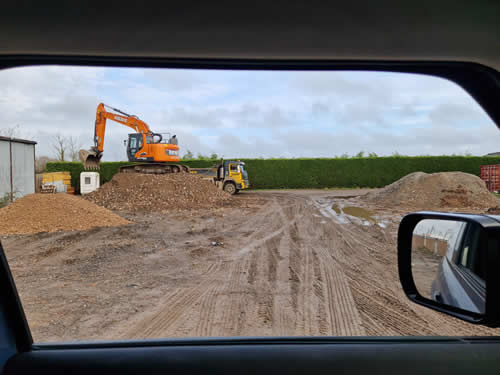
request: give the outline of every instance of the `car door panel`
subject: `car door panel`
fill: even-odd
[[[359,374],[440,374],[444,373],[463,374],[479,373],[484,374],[500,374],[500,342],[472,341],[448,339],[399,340],[395,339],[338,340],[306,339],[264,339],[253,342],[223,340],[219,342],[206,340],[173,343],[156,346],[117,347],[60,349],[42,348],[14,356],[8,363],[5,374],[48,372],[52,374],[101,374],[165,373],[216,374],[322,374],[348,373]]]
[[[75,374],[179,373],[222,374],[334,374],[338,373],[387,374],[441,374],[445,373],[462,374],[500,374],[500,340],[493,338],[390,338],[386,339],[364,338],[301,338],[168,340],[152,342],[112,342],[101,344],[87,344],[31,345],[29,333],[10,274],[5,271],[6,262],[3,257],[0,269],[0,284],[3,288],[0,294],[0,374],[19,374],[30,373]],[[239,62],[239,68],[260,69],[267,67],[297,69],[347,69],[407,72],[440,76],[460,83],[483,107],[493,120],[500,124],[500,112],[498,104],[500,96],[498,71],[479,65],[457,62],[436,61],[417,63],[401,61],[347,61],[277,62],[264,64],[248,60]],[[69,58],[20,56],[0,61],[0,68],[51,63],[93,65],[101,63],[116,66],[199,67],[228,68],[232,61],[204,60],[191,61],[114,58],[100,59],[83,55]]]

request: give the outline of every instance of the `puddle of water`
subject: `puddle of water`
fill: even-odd
[[[375,223],[377,222],[375,218],[373,217],[374,213],[370,211],[360,207],[352,206],[347,206],[343,207],[343,212],[347,215],[358,217],[358,218],[366,220],[370,222]]]
[[[348,220],[346,219],[345,215],[341,214],[337,214],[332,208],[330,203],[323,203],[320,201],[314,201],[314,205],[318,208],[319,212],[325,217],[332,219],[339,223],[343,224],[347,224]]]
[[[335,212],[337,215],[341,215],[342,212],[340,207],[336,204],[334,204],[333,203],[332,208]]]
[[[327,200],[314,201],[314,205],[319,209],[320,213],[324,216],[335,220],[336,222],[344,224],[353,223],[357,223],[364,226],[377,225],[382,228],[386,228],[388,223],[386,219],[378,215],[374,212],[358,206],[347,206],[342,202],[333,203]]]
[[[341,218],[343,222],[349,219],[347,218],[356,219],[362,225],[368,226],[373,224],[378,225],[383,228],[386,228],[386,223],[383,222],[380,217],[376,216],[374,212],[357,206],[345,206],[341,203],[339,204],[335,203],[329,207],[328,207],[330,212],[336,214],[337,218]]]

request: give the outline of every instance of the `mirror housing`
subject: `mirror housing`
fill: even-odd
[[[401,221],[398,232],[398,266],[399,276],[404,292],[411,301],[426,307],[466,321],[470,323],[496,327],[500,326],[500,216],[452,213],[430,212],[423,211],[406,215]],[[418,292],[414,279],[412,269],[412,243],[414,230],[418,223],[425,219],[458,221],[478,224],[481,229],[481,235],[485,240],[486,248],[480,250],[487,252],[486,257],[487,261],[485,282],[486,290],[485,314],[468,311],[454,306],[441,303],[424,297]]]

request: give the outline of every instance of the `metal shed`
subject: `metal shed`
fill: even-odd
[[[5,137],[0,136],[0,200],[7,198],[12,201],[18,198],[35,192],[35,148],[36,142],[28,140]]]

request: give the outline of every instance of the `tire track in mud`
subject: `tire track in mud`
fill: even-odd
[[[368,317],[370,321],[375,322],[376,332],[386,332],[387,335],[399,335],[403,333],[407,335],[432,335],[433,331],[429,329],[425,321],[420,318],[410,310],[404,307],[396,297],[387,298],[390,297],[384,294],[374,296],[366,284],[360,285],[352,284],[353,294],[361,314],[364,318]]]
[[[194,287],[187,290],[184,288],[179,288],[172,293],[167,295],[162,309],[151,317],[146,319],[143,323],[138,325],[124,335],[124,337],[132,337],[151,338],[163,336],[163,332],[169,332],[171,336],[174,331],[173,327],[183,315],[185,311],[190,309],[197,301],[209,291],[206,283],[204,288]],[[212,284],[207,285],[212,287]]]
[[[170,219],[164,217],[161,226],[149,225],[151,218],[143,218],[143,224],[133,232],[102,229],[96,234],[102,243],[120,251],[106,251],[103,258],[96,257],[105,271],[93,278],[94,271],[85,273],[64,261],[80,254],[89,255],[84,236],[54,234],[48,237],[19,239],[11,259],[13,271],[24,272],[16,280],[36,303],[25,304],[27,313],[35,314],[33,327],[53,318],[55,312],[62,322],[35,327],[34,333],[51,340],[80,338],[89,339],[119,339],[172,337],[235,336],[266,336],[439,335],[463,336],[498,335],[500,330],[472,325],[425,308],[409,301],[402,291],[397,273],[396,222],[389,223],[387,227],[363,226],[355,222],[339,223],[329,212],[325,192],[305,192],[259,193],[265,204],[251,207],[242,214],[237,210],[204,212],[203,216],[185,215]],[[53,252],[50,257],[55,264],[63,264],[55,280],[51,278],[56,266],[45,262],[35,262],[42,251],[49,250],[58,241],[68,242],[68,253]],[[26,263],[34,266],[45,278],[33,277],[26,269]],[[91,307],[64,303],[75,295]],[[209,246],[215,236],[222,238],[223,246]],[[125,241],[132,241],[133,246],[122,252]],[[194,233],[188,233],[184,225],[196,227]],[[72,293],[61,296],[62,285]],[[15,245],[14,239],[5,240]],[[33,290],[43,294],[36,296]]]
[[[271,334],[275,331],[282,331],[275,322],[275,312],[274,295],[278,294],[275,289],[278,278],[279,250],[282,236],[278,235],[294,220],[283,222],[279,214],[281,207],[275,200],[265,212],[267,219],[250,238],[258,236],[262,237],[262,231],[270,228],[275,229],[259,241],[255,241],[245,252],[238,252],[227,265],[227,269],[221,274],[222,269],[212,270],[213,277],[208,276],[193,288],[179,290],[166,296],[164,305],[169,306],[150,316],[145,318],[146,323],[125,334],[136,338],[140,331],[144,337],[148,337],[188,335],[193,336],[220,335]],[[196,324],[189,326],[186,320],[194,320]]]
[[[296,318],[296,314],[295,310],[292,306],[292,291],[290,265],[290,250],[292,246],[292,242],[289,225],[284,231],[280,239],[279,246],[275,249],[278,261],[276,267],[276,276],[275,287],[278,292],[275,296],[274,300],[273,313],[275,320],[273,323],[273,334],[278,335],[289,335],[292,327],[295,331]],[[290,221],[281,206],[277,213],[284,224]]]
[[[165,295],[159,308],[142,315],[142,320],[122,336],[128,338],[196,336],[321,335],[344,336],[383,335],[471,335],[472,331],[469,325],[413,304],[406,297],[401,289],[397,273],[396,245],[392,228],[366,227],[354,223],[340,224],[320,210],[313,197],[288,194],[267,193],[268,204],[247,222],[243,220],[226,229],[228,233],[251,233],[243,237],[237,248],[225,249],[223,261],[212,263],[202,275],[192,275],[198,278],[194,284],[184,288],[176,288]],[[476,326],[473,334],[488,334],[488,330]]]
[[[250,307],[248,316],[249,320],[247,331],[253,326],[256,325],[249,334],[268,335],[282,335],[285,327],[289,327],[289,324],[284,326],[283,321],[290,321],[289,317],[285,317],[283,313],[286,309],[287,301],[283,298],[283,294],[288,294],[282,290],[282,273],[277,272],[282,269],[282,264],[284,259],[281,253],[283,247],[283,243],[289,237],[288,232],[288,226],[296,219],[292,218],[286,218],[282,211],[282,207],[278,202],[278,198],[273,198],[274,206],[271,218],[275,225],[273,232],[264,238],[258,245],[253,247],[249,254],[251,261],[248,281],[252,284],[254,295],[254,306]]]
[[[344,225],[338,224],[333,226],[329,237],[340,251],[331,255],[338,261],[348,278],[350,288],[367,334],[374,335],[471,335],[492,334],[488,328],[475,326],[422,307],[410,302],[404,294],[401,288],[397,271],[396,232],[393,228],[382,229],[377,226],[366,227],[353,224]]]
[[[184,336],[231,335],[241,335],[246,328],[246,323],[252,301],[256,302],[255,291],[251,291],[246,285],[255,283],[257,275],[257,262],[260,258],[257,251],[246,254],[239,253],[235,258],[223,267],[211,267],[210,275],[206,276],[194,287],[185,289],[180,289],[166,295],[161,304],[163,307],[143,319],[144,321],[133,329],[125,333],[123,337],[139,337]],[[267,293],[260,293],[260,315],[264,321],[271,322],[273,313],[272,292],[267,289]],[[277,254],[270,252],[265,263],[268,267],[267,273],[270,280],[276,280],[276,269],[275,265]],[[253,234],[246,239],[251,242],[254,237],[261,237],[271,226],[268,219],[260,223]],[[272,213],[276,208],[276,200],[263,212],[263,216],[267,218],[272,217]],[[259,241],[263,244],[275,241],[280,231],[279,230]],[[186,325],[186,320],[193,320],[196,324]],[[254,240],[253,249],[257,247]],[[260,282],[260,275],[256,282]]]
[[[318,323],[318,333],[321,335],[329,335],[329,330],[328,319],[326,309],[326,302],[324,286],[324,278],[323,271],[320,265],[320,261],[317,253],[313,248],[312,253],[314,269],[314,277],[313,286],[314,294],[318,300],[317,307],[317,312],[316,316]]]
[[[198,311],[200,312],[194,318],[196,322],[196,326],[194,329],[193,336],[206,337],[213,336],[212,332],[214,331],[214,325],[212,321],[212,317],[216,316],[218,297],[218,288],[214,286],[203,296],[199,304]]]
[[[356,308],[355,302],[350,292],[349,286],[342,272],[335,274],[334,265],[330,256],[322,250],[326,248],[323,241],[325,226],[321,224],[323,216],[318,215],[313,203],[306,198],[293,196],[288,198],[286,209],[292,208],[293,215],[298,216],[305,219],[296,220],[294,224],[288,227],[292,243],[288,244],[291,298],[292,306],[296,316],[296,322],[295,329],[298,335],[361,335],[365,332],[360,326],[360,318]],[[313,220],[314,216],[318,220]]]
[[[240,255],[244,255],[254,250],[255,248],[263,246],[266,242],[276,237],[283,235],[283,233],[286,229],[286,226],[293,225],[295,220],[292,220],[284,226],[264,236],[259,239],[256,239],[251,243],[242,247],[239,251],[238,254]]]
[[[303,331],[303,315],[302,311],[304,300],[303,302],[303,297],[300,293],[302,289],[303,275],[303,269],[302,254],[297,244],[298,237],[296,231],[290,231],[290,237],[291,239],[289,257],[289,264],[291,303],[293,311],[295,314],[295,322],[296,320],[295,329],[298,331]]]
[[[411,310],[406,302],[406,297],[396,290],[400,282],[394,278],[394,273],[389,274],[387,268],[391,263],[387,257],[375,256],[377,247],[388,252],[387,248],[377,246],[375,241],[369,242],[362,238],[360,234],[353,230],[351,225],[344,230],[344,228],[336,228],[336,237],[347,246],[338,247],[342,249],[348,248],[352,251],[348,257],[344,252],[341,257],[342,267],[348,277],[350,287],[360,314],[364,320],[369,320],[370,324],[364,323],[364,328],[374,324],[368,331],[391,335],[406,334],[433,334],[427,323]],[[384,261],[380,262],[381,257]]]
[[[312,259],[312,269],[313,279],[308,281],[312,288],[307,289],[306,295],[315,297],[309,297],[309,306],[314,306],[313,316],[309,320],[316,320],[316,329],[309,333],[316,335],[364,335],[365,333],[361,325],[361,319],[349,286],[347,278],[336,259],[331,254],[336,250],[330,244],[326,232],[330,228],[324,225],[324,216],[319,214],[317,207],[309,200],[302,198],[298,200],[303,208],[303,216],[308,218],[299,222],[300,237],[305,244],[306,252]]]
[[[232,263],[229,272],[229,276],[220,287],[218,295],[221,300],[220,306],[221,310],[215,317],[215,321],[221,332],[234,332],[234,336],[240,336],[243,329],[247,313],[246,304],[247,300],[246,296],[249,295],[249,289],[246,285],[246,275],[245,273],[249,266],[250,261],[248,256],[236,260],[238,261]]]
[[[245,244],[238,249],[238,255],[243,255],[249,253],[255,248],[263,245],[268,240],[279,236],[283,231],[285,227],[280,220],[277,221],[272,219],[277,217],[277,213],[280,209],[280,205],[278,201],[279,197],[272,197],[269,204],[257,216],[244,223],[245,226],[252,228],[251,235],[247,236],[244,242]]]
[[[122,333],[120,337],[124,339],[129,338],[146,338],[169,337],[178,336],[174,326],[179,325],[185,317],[194,311],[193,306],[216,286],[217,281],[215,276],[220,272],[224,272],[226,265],[220,263],[215,265],[209,265],[204,273],[200,275],[200,279],[195,285],[185,288],[176,288],[171,292],[167,293],[162,299],[157,308],[144,312],[141,316],[139,321],[134,324],[132,328]]]

